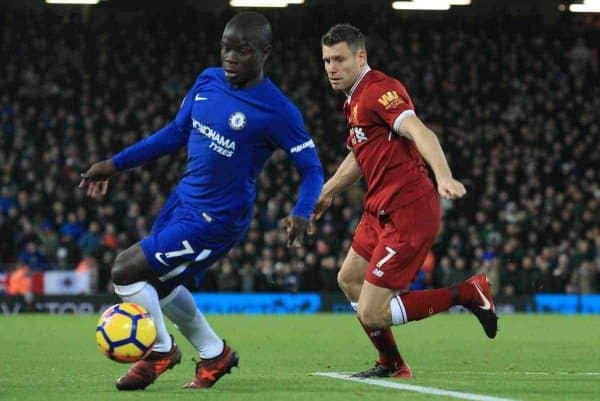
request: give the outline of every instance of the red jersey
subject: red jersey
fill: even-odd
[[[344,106],[344,112],[350,128],[347,144],[353,152],[367,184],[367,191],[365,197],[365,210],[372,213],[389,212],[413,202],[435,189],[429,177],[422,158],[414,142],[394,133],[394,125],[398,126],[403,119],[414,114],[414,106],[405,88],[399,81],[388,76],[381,72],[366,67],[350,91]]]

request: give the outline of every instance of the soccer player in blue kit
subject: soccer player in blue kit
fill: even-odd
[[[186,172],[158,216],[149,236],[119,254],[116,258],[111,273],[116,293],[126,302],[134,302],[146,308],[153,316],[157,329],[157,340],[150,355],[134,364],[115,384],[118,390],[141,390],[155,381],[162,373],[180,363],[182,353],[166,330],[163,313],[173,322],[199,353],[195,376],[184,388],[209,388],[239,363],[238,355],[213,330],[196,305],[191,293],[182,285],[190,276],[200,280],[203,272],[224,255],[243,238],[252,220],[257,178],[265,162],[276,148],[284,148],[302,177],[297,203],[286,221],[288,246],[301,243],[323,184],[323,172],[314,144],[306,131],[300,112],[264,74],[264,64],[271,50],[271,29],[268,20],[259,13],[245,12],[236,15],[226,24],[221,41],[221,68],[208,68],[201,73],[185,97],[174,120],[156,133],[130,146],[111,158],[94,164],[83,174],[80,185],[92,198],[101,199],[107,190],[109,178],[118,172],[132,168],[187,146],[188,160]]]

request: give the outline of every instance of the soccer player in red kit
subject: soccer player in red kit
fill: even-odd
[[[379,352],[379,359],[374,368],[356,374],[357,377],[412,377],[411,370],[398,351],[390,326],[422,319],[449,309],[452,305],[463,305],[476,315],[488,337],[495,338],[497,331],[497,319],[487,276],[480,274],[452,287],[422,291],[409,291],[410,285],[423,263],[440,230],[441,222],[440,196],[449,199],[459,198],[467,194],[463,184],[454,179],[436,135],[416,116],[413,104],[402,83],[368,66],[364,35],[356,28],[348,24],[339,24],[332,27],[322,38],[322,56],[327,76],[334,91],[343,91],[347,97],[343,107],[349,128],[347,144],[350,151],[334,175],[325,185],[315,208],[314,217],[317,221],[331,204],[334,197],[364,176],[367,185],[363,215],[357,227],[351,247],[338,275],[338,283],[356,311],[366,333]],[[437,191],[429,177],[423,159],[429,164],[435,174]]]

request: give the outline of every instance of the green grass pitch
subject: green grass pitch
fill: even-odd
[[[94,341],[96,317],[29,315],[0,317],[0,400],[26,401],[115,400],[226,400],[230,401],[297,400],[377,400],[448,400],[453,399],[309,375],[314,372],[349,372],[370,367],[375,359],[375,353],[353,315],[323,315],[298,316],[208,316],[209,320],[240,354],[240,367],[222,379],[213,389],[200,391],[182,390],[180,386],[190,380],[194,371],[192,347],[169,325],[184,353],[183,362],[144,391],[123,393],[115,390],[114,381],[129,366],[115,363],[101,355]],[[401,350],[417,377],[403,383],[526,401],[549,400],[600,400],[600,319],[596,316],[517,315],[501,317],[498,338],[488,340],[474,317],[463,314],[439,316],[394,329]]]

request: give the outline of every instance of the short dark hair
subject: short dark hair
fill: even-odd
[[[359,50],[365,49],[365,36],[359,29],[348,23],[337,24],[330,28],[328,32],[322,36],[321,41],[322,45],[329,47],[342,42],[346,42],[351,50],[355,52]]]
[[[227,26],[235,26],[248,32],[253,32],[256,39],[260,42],[259,45],[264,46],[271,46],[272,35],[271,26],[267,18],[263,15],[259,13],[251,11],[241,12],[235,15],[227,24]]]

